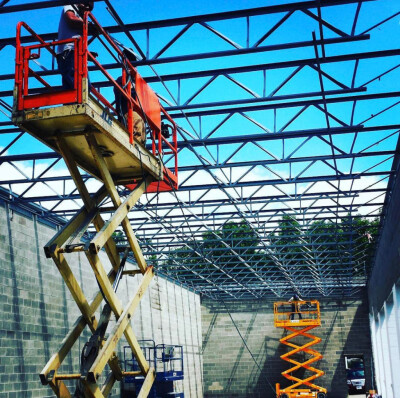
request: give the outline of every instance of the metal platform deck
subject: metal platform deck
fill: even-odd
[[[58,138],[62,137],[67,144],[78,165],[90,174],[101,180],[100,173],[93,158],[91,150],[86,139],[87,135],[94,135],[109,169],[114,181],[118,184],[131,184],[133,179],[142,179],[143,175],[150,174],[157,180],[163,180],[163,169],[158,159],[150,152],[136,141],[130,145],[128,133],[121,124],[105,112],[103,107],[90,96],[85,104],[74,104],[14,112],[13,123],[56,151],[60,152],[57,143]]]

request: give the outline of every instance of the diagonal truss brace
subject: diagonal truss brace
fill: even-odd
[[[43,384],[49,384],[57,397],[68,398],[72,396],[64,380],[78,380],[86,397],[107,398],[114,383],[124,377],[124,373],[120,368],[115,350],[119,340],[124,335],[138,363],[140,369],[137,373],[146,377],[139,396],[146,398],[155,379],[155,371],[148,364],[133,332],[130,321],[141,299],[145,293],[154,275],[154,268],[147,265],[128,218],[128,213],[145,191],[153,177],[146,176],[122,203],[112,177],[102,156],[94,136],[86,133],[86,138],[103,181],[104,185],[92,197],[88,191],[77,165],[65,141],[60,135],[57,139],[57,144],[84,203],[83,207],[77,213],[50,241],[45,247],[46,256],[54,261],[82,314],[76,321],[73,327],[41,372],[40,377]],[[87,374],[71,374],[65,375],[58,373],[58,369],[87,325],[93,335],[100,324],[96,318],[95,313],[104,298],[109,305],[117,320],[107,339],[101,342],[98,352]],[[125,308],[114,291],[113,283],[124,262],[120,260],[117,247],[112,237],[113,233],[121,224],[140,270],[131,274],[141,273],[143,277],[136,293]],[[93,270],[100,289],[89,304],[64,254],[81,251],[85,253]],[[100,215],[100,203],[109,195],[115,207],[115,212],[106,223]],[[98,233],[89,243],[83,244],[80,239],[92,223]],[[98,253],[104,247],[112,267],[111,271],[107,274]],[[111,371],[102,387],[97,382],[107,363]],[[127,274],[126,270],[121,274]]]

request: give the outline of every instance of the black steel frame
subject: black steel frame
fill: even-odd
[[[149,258],[156,266],[159,273],[204,295],[237,298],[283,297],[295,289],[303,296],[357,296],[367,282],[370,269],[370,253],[379,241],[379,228],[369,231],[370,243],[360,242],[356,220],[381,218],[381,227],[398,167],[400,122],[390,114],[400,102],[400,88],[395,80],[390,91],[381,88],[379,82],[400,68],[400,49],[383,47],[357,52],[357,45],[373,40],[377,27],[384,28],[400,11],[359,32],[358,25],[362,7],[379,7],[379,2],[372,0],[343,0],[299,1],[288,4],[138,23],[124,23],[109,0],[104,0],[117,24],[106,28],[111,33],[125,33],[125,40],[141,57],[136,64],[148,82],[162,88],[170,97],[160,97],[168,111],[180,125],[180,187],[179,192],[148,194],[131,213],[131,221]],[[1,75],[0,110],[4,116],[0,124],[0,138],[5,144],[0,151],[0,197],[16,208],[32,210],[44,220],[60,225],[82,204],[77,191],[69,186],[71,178],[67,173],[54,173],[55,167],[63,162],[55,152],[18,153],[13,150],[25,135],[8,120],[12,110],[13,65],[10,61],[10,71]],[[189,47],[187,54],[174,54],[174,45],[195,25],[223,41],[228,48],[200,53]],[[270,43],[270,38],[295,15],[300,14],[308,18],[310,24],[309,39],[290,42]],[[0,15],[38,9],[46,13],[49,8],[78,2],[57,0],[14,5],[6,0],[0,4]],[[354,4],[354,15],[351,25],[344,31],[322,16],[331,9]],[[244,22],[247,31],[241,46],[212,25],[225,20]],[[244,222],[251,227],[257,239],[221,237],[222,226],[232,222]],[[296,221],[296,241],[289,249],[277,241],[283,216]],[[241,90],[243,95],[226,100],[213,100],[212,87],[217,79]],[[253,18],[278,14],[278,20],[251,44]],[[367,81],[357,84],[360,71],[372,61],[385,59],[391,61],[391,66],[376,73]],[[155,36],[154,30],[176,28],[180,29],[159,51],[153,51],[150,38]],[[322,114],[322,121],[316,128],[290,128],[312,109]],[[318,88],[303,92],[292,82],[305,71],[314,73]],[[199,69],[194,61],[204,60],[231,63],[246,56],[246,65]],[[271,53],[282,57],[282,61],[262,63],[252,61],[251,55]],[[258,93],[243,82],[242,77],[250,73],[258,74],[260,83]],[[245,120],[253,131],[236,131],[226,128],[236,118]],[[324,153],[301,153],[311,141],[330,149]],[[345,75],[328,72],[328,66],[340,66],[347,62],[353,63]],[[326,232],[315,231],[315,221],[332,221],[335,228]],[[187,96],[182,88],[189,80],[201,82],[198,89]],[[359,118],[357,106],[367,103],[372,116]],[[337,116],[337,104],[348,104],[350,110],[345,118]],[[146,48],[142,48],[134,37],[139,30],[146,33]],[[327,55],[342,45],[354,48],[352,53]],[[15,42],[15,37],[0,38],[0,52]],[[270,80],[269,71],[283,71],[287,76],[282,80]],[[291,56],[296,49],[315,53],[313,57]],[[344,149],[336,140],[350,136],[351,148]],[[18,177],[6,175],[1,171],[10,166],[19,173]],[[201,245],[204,232],[217,249]],[[278,127],[277,113],[289,112],[282,126]],[[338,240],[344,216],[351,224]],[[57,70],[41,68],[38,75],[53,76]],[[169,73],[157,74],[157,65],[168,66]],[[273,112],[272,122],[262,122],[265,112]],[[109,87],[107,82],[100,80],[92,83],[99,88]],[[37,173],[35,165],[46,161],[46,168]],[[187,70],[181,74],[175,69],[184,62]],[[55,38],[55,33],[39,32],[47,39]],[[53,193],[39,194],[38,187],[45,187]],[[107,66],[111,73],[119,65],[110,62]],[[102,208],[105,214],[112,212],[105,201]],[[378,147],[384,142],[390,142],[384,150]],[[200,100],[207,91],[209,100]],[[83,175],[86,181],[92,180],[91,175]],[[383,123],[380,118],[384,114],[389,115]],[[128,193],[120,187],[121,196]],[[355,163],[362,160],[362,169]],[[264,176],[257,178],[256,170]],[[208,127],[217,118],[213,128]],[[318,36],[313,30],[317,26]]]

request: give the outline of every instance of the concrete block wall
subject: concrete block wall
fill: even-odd
[[[52,228],[39,222],[34,216],[10,211],[3,202],[0,206],[0,313],[0,398],[25,397],[54,397],[50,387],[41,385],[38,375],[53,352],[57,350],[61,341],[71,328],[80,313],[53,262],[44,256],[43,247],[56,231]],[[154,339],[156,343],[180,344],[184,346],[185,381],[181,387],[187,397],[202,397],[201,321],[200,299],[198,295],[159,277],[155,277],[132,320],[133,329],[138,339]],[[68,254],[69,263],[82,287],[86,297],[90,300],[97,289],[97,285],[90,267],[83,253]],[[79,359],[81,350],[89,334],[85,333],[74,346],[73,354],[65,359],[60,372],[79,372]],[[136,276],[123,278],[118,289],[118,295],[125,305],[135,293],[141,277]],[[112,393],[114,397],[120,395],[119,388],[115,388]],[[102,262],[109,268],[106,255],[102,255]],[[115,324],[114,319],[109,327]]]
[[[372,338],[372,345],[374,349],[374,362],[376,385],[378,392],[386,398],[395,398],[400,397],[400,380],[398,376],[400,363],[400,243],[400,213],[398,204],[400,200],[400,180],[397,173],[390,177],[389,187],[393,181],[392,192],[388,194],[386,198],[387,204],[382,222],[383,226],[377,246],[374,265],[368,284],[368,295],[370,311],[370,323]],[[393,169],[398,171],[400,159],[397,154],[393,161]]]
[[[376,250],[374,266],[371,273],[368,283],[368,295],[370,310],[371,314],[376,315],[383,307],[385,302],[392,293],[393,287],[400,279],[400,210],[398,204],[400,200],[400,180],[397,173],[393,186],[393,191],[389,197],[389,201],[384,215],[383,226]],[[400,161],[397,156],[395,163]],[[397,167],[394,163],[393,170]]]
[[[380,310],[371,312],[370,317],[370,323],[372,339],[372,344],[374,356],[375,374],[376,388],[383,397],[388,398],[397,398],[400,394],[400,378],[398,377],[400,365],[400,280],[393,287],[391,293]]]
[[[247,345],[258,364],[256,365],[238,333],[223,303],[207,299],[202,301],[203,360],[204,364],[204,397],[233,397],[238,398],[247,397],[262,398],[275,397],[275,383],[280,382],[282,387],[286,384],[280,373],[288,368],[287,363],[280,359],[280,355],[286,352],[286,348],[278,340],[284,336],[283,330],[274,327],[273,314],[273,302],[266,300],[226,301],[225,303]],[[347,389],[344,354],[363,354],[366,367],[367,389],[371,384],[371,341],[369,329],[368,308],[366,297],[357,300],[321,301],[322,326],[314,330],[316,335],[322,338],[322,342],[316,347],[324,356],[318,367],[326,372],[325,376],[318,379],[318,384],[328,389],[328,396],[338,398],[347,398]]]

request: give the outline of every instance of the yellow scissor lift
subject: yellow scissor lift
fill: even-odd
[[[280,357],[294,366],[281,373],[283,376],[294,383],[288,387],[281,389],[279,383],[276,384],[276,394],[278,398],[325,398],[328,390],[313,383],[313,381],[324,374],[324,372],[310,365],[323,358],[322,354],[311,347],[321,342],[321,338],[312,335],[309,331],[321,325],[319,301],[315,300],[308,301],[296,301],[274,302],[274,323],[275,327],[283,328],[288,332],[284,337],[280,339],[281,343],[286,345],[292,349]],[[302,379],[294,375],[299,370],[304,370],[309,373],[314,373]],[[299,354],[304,356],[304,360],[300,361],[298,358]],[[303,386],[309,388],[299,388]]]
[[[148,117],[153,137],[153,151],[149,151],[133,138],[132,131],[110,116],[112,104],[104,105],[100,100],[104,98],[92,88],[90,96],[87,75],[87,21],[88,17],[95,18],[89,13],[85,13],[86,30],[82,38],[74,39],[76,51],[75,64],[75,88],[66,92],[52,88],[30,68],[29,62],[40,57],[40,50],[53,52],[57,42],[46,43],[24,23],[19,23],[17,33],[16,78],[14,97],[13,123],[62,155],[82,199],[84,205],[56,235],[45,246],[46,256],[54,261],[81,313],[70,332],[66,335],[59,348],[52,356],[40,374],[42,383],[50,386],[57,397],[107,397],[116,381],[128,376],[144,376],[144,383],[137,397],[147,397],[155,378],[155,373],[145,358],[131,327],[131,319],[154,274],[153,267],[147,265],[128,217],[128,213],[146,190],[154,192],[154,185],[164,184],[163,187],[177,183],[177,165],[174,173],[162,165],[160,160],[168,143],[158,143],[156,152],[154,141],[158,133],[158,140],[166,140],[161,136],[160,107],[154,110],[155,95],[128,61],[124,59],[123,79],[126,83],[124,89],[129,108],[128,123],[132,121],[132,108],[144,117]],[[68,262],[65,253],[84,252],[93,271],[100,289],[91,302],[86,298],[81,287]],[[65,374],[59,372],[60,367],[87,325],[93,335],[81,355],[92,357],[84,373],[80,372]],[[115,292],[121,275],[141,274],[142,278],[138,288],[132,299],[124,305]],[[140,370],[133,372],[124,372],[120,367],[120,361],[115,351],[119,340],[124,335],[138,363]],[[80,173],[78,166],[95,177],[104,184],[94,195],[90,194]],[[131,85],[128,81],[127,70],[136,77],[137,87],[142,91],[137,95],[144,105],[139,109],[130,96]],[[20,32],[22,26],[39,41],[39,45],[21,46]],[[48,89],[47,93],[28,93],[28,82],[33,76]],[[129,247],[119,248],[113,238],[114,231],[122,225]],[[106,197],[110,198],[115,211],[106,222],[102,216],[102,203]],[[126,270],[124,266],[130,250],[136,259],[137,269]],[[112,267],[108,274],[98,254],[104,248]],[[127,185],[132,191],[124,201],[119,197],[117,185]],[[104,336],[112,312],[118,320],[106,339]],[[85,242],[81,239],[92,224],[97,232],[90,240]],[[104,298],[105,304],[98,320],[95,314]],[[101,377],[107,363],[111,370],[105,378]],[[71,380],[75,380],[75,393],[71,389]],[[173,138],[176,145],[176,125]],[[91,350],[97,343],[97,350]],[[124,253],[121,260],[120,251]]]

